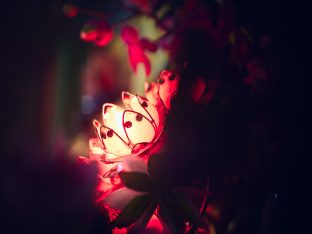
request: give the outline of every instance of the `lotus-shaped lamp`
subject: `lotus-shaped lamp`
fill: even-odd
[[[121,162],[123,157],[130,155],[139,155],[145,152],[149,149],[153,147],[158,140],[164,128],[165,115],[171,107],[171,101],[177,90],[180,77],[167,70],[161,72],[156,83],[145,84],[146,97],[132,94],[128,92],[122,92],[121,98],[124,106],[123,107],[110,103],[104,103],[102,110],[102,124],[97,120],[93,120],[93,123],[97,137],[90,139],[89,144],[92,154],[99,154],[103,156],[103,162],[110,163]]]

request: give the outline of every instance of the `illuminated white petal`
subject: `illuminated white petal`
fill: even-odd
[[[91,161],[96,163],[99,171],[98,170],[98,175],[102,176],[104,175],[114,167],[117,165],[115,164],[108,164],[103,162],[103,158],[105,158],[105,156],[97,154],[93,154],[91,151],[89,154],[89,157]]]
[[[103,122],[105,126],[114,130],[123,140],[127,142],[127,138],[125,134],[122,122],[123,117],[123,113],[124,109],[116,105],[109,103],[107,103],[103,105]]]
[[[143,97],[136,95],[134,95],[128,92],[122,92],[122,99],[124,104],[128,109],[133,110],[140,113],[144,116],[150,121],[155,123],[156,126],[158,126],[160,121],[159,120],[159,115],[156,106],[152,104],[149,100]]]
[[[100,129],[101,125],[100,122],[95,119],[94,118],[93,122],[92,122],[96,132],[96,134],[99,138],[100,134]]]
[[[101,138],[104,143],[105,147],[106,147],[105,150],[111,158],[109,159],[120,157],[118,156],[123,156],[127,155],[131,153],[131,149],[128,145],[113,129],[102,126],[101,129]],[[122,120],[121,123],[122,125]]]
[[[169,109],[171,108],[171,104],[172,98],[176,93],[177,91],[180,78],[175,74],[167,70],[165,70],[161,72],[159,79],[159,95],[161,99],[162,99],[167,109]]]
[[[91,138],[89,141],[89,147],[92,153],[93,154],[97,154],[101,155],[105,153],[104,149],[103,151],[103,146],[99,140],[98,138]]]
[[[146,142],[147,143],[151,142],[155,137],[156,133],[155,129],[151,123],[146,117],[139,113],[129,110],[128,110],[124,112],[124,119],[125,131],[130,141],[133,145],[140,143]]]
[[[126,187],[116,190],[109,195],[103,200],[104,204],[108,205],[111,208],[117,210],[122,210],[131,200],[137,196],[144,194],[146,193],[136,191],[128,188]]]
[[[132,155],[124,158],[123,165],[123,169],[127,172],[139,172],[143,173],[148,174],[147,164],[144,161],[144,160],[138,157]]]
[[[158,100],[159,93],[158,95],[159,88],[159,84],[154,83],[156,82],[150,82],[152,83],[145,82],[144,87],[145,85],[145,95],[148,100],[154,105],[156,105],[158,101],[157,98]]]

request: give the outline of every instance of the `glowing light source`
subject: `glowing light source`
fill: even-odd
[[[125,107],[121,107],[111,103],[104,104],[102,113],[103,121],[103,125],[97,120],[92,121],[96,131],[97,138],[90,139],[90,151],[96,154],[100,153],[104,155],[106,160],[120,160],[120,158],[130,154],[138,155],[144,152],[153,146],[160,136],[164,127],[164,123],[166,110],[169,110],[171,106],[171,100],[176,92],[179,81],[179,76],[167,70],[161,72],[157,83],[146,84],[146,98],[138,95],[134,95],[128,92],[122,92],[122,101]]]
[[[123,186],[119,177],[120,171],[137,172],[146,174],[149,176],[145,159],[149,157],[151,152],[155,152],[159,147],[157,143],[163,131],[164,127],[166,113],[170,111],[172,98],[176,94],[180,78],[175,74],[164,69],[160,74],[157,82],[145,83],[145,97],[132,94],[128,92],[122,92],[121,98],[124,106],[123,107],[110,103],[104,103],[102,110],[102,124],[97,120],[93,120],[93,124],[96,132],[97,138],[91,138],[89,141],[89,161],[95,162],[98,165],[99,171],[98,175],[99,179],[97,190],[96,202],[104,201],[110,208],[109,212],[112,218],[116,217],[117,210],[121,210],[131,199],[143,193],[135,191]],[[150,220],[147,224],[146,229],[150,230],[162,232],[163,228],[157,216],[152,215]],[[126,229],[115,229],[112,233],[125,233]],[[140,155],[145,157],[137,157],[135,157]],[[87,160],[80,160],[84,162]]]

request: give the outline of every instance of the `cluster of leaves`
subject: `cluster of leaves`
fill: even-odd
[[[208,197],[208,192],[200,189],[181,187],[164,186],[164,182],[159,180],[151,173],[147,174],[140,172],[124,172],[119,172],[119,177],[121,178],[123,185],[130,189],[143,193],[143,194],[135,197],[126,205],[118,216],[113,220],[112,225],[113,228],[128,228],[130,232],[134,232],[144,229],[154,213],[162,223],[165,231],[166,229],[170,233],[185,233],[186,229],[185,223],[189,223],[192,228],[191,229],[194,233],[199,227],[203,230],[207,230],[210,228],[201,215],[198,208],[189,196],[191,193],[200,194],[203,200]],[[150,160],[149,164],[154,162],[156,160]],[[149,165],[150,167],[154,167],[154,165]]]

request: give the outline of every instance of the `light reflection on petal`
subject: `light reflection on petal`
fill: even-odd
[[[128,109],[133,110],[140,113],[144,116],[150,121],[155,123],[156,126],[160,125],[159,124],[159,116],[156,107],[147,99],[137,95],[134,95],[128,92],[122,92],[122,100],[124,104]]]
[[[152,124],[147,118],[139,113],[132,111],[125,111],[124,114],[124,118],[123,120],[125,124],[126,125],[126,123],[129,123],[129,127],[125,126],[125,131],[130,141],[133,145],[144,142],[150,143],[154,138],[156,133],[155,129]]]
[[[102,135],[105,134],[105,138],[103,137],[102,139],[105,145],[106,146],[105,151],[111,154],[118,156],[123,156],[131,153],[131,149],[127,143],[113,130],[110,128],[103,126],[101,126],[101,133]]]
[[[103,122],[105,126],[114,130],[123,140],[127,142],[127,139],[122,122],[123,114],[124,109],[116,105],[109,103],[107,103],[103,105]]]

